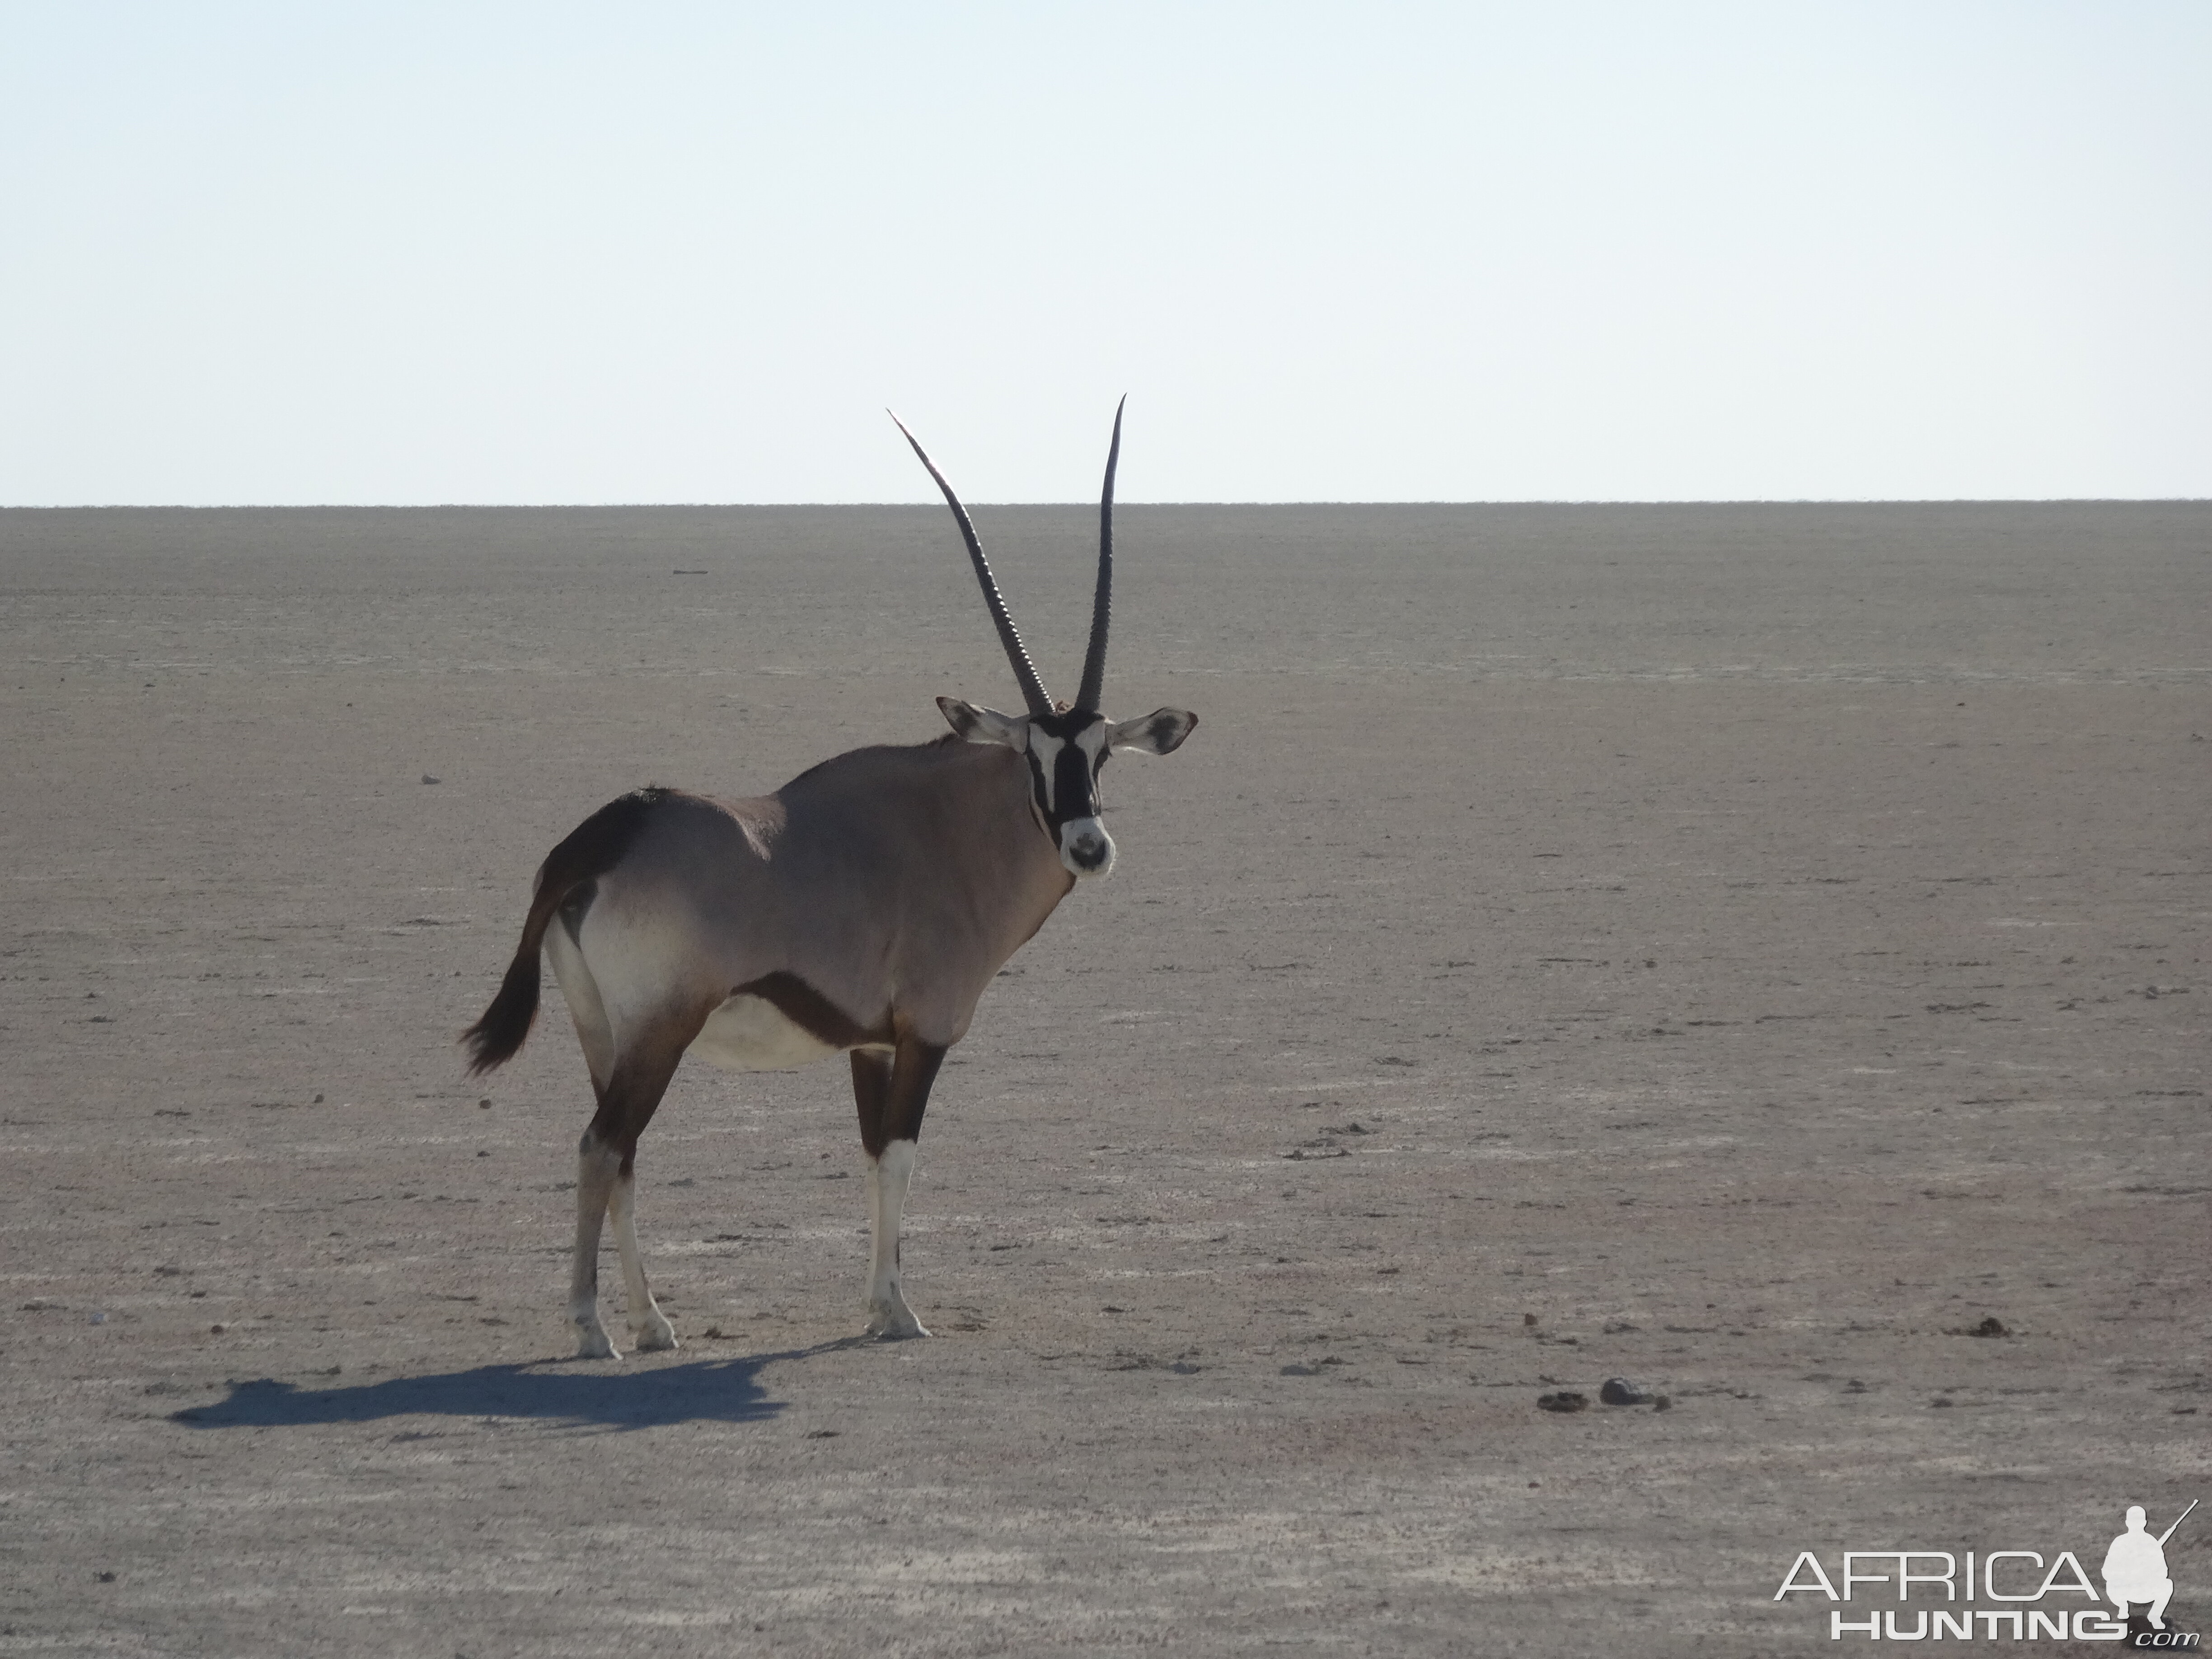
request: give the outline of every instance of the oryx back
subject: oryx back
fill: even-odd
[[[818,766],[769,797],[727,802],[664,790],[637,814],[621,858],[558,910],[546,947],[595,1076],[604,1079],[635,1031],[696,1026],[691,1051],[733,1070],[790,1069],[855,1047],[891,1047],[902,1032],[944,1048],[964,1034],[976,1003],[1003,963],[1030,937],[1073,883],[1029,817],[1026,773],[1018,757],[948,738],[927,745],[862,749]]]

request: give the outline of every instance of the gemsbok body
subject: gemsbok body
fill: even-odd
[[[1110,611],[1112,501],[1121,419],[1118,410],[1106,470],[1093,622],[1080,688],[1072,704],[1054,704],[1030,662],[958,497],[911,434],[905,434],[951,506],[1027,705],[1018,716],[940,696],[952,734],[915,747],[866,747],[822,763],[768,797],[726,801],[656,787],[603,806],[554,848],[539,870],[520,944],[496,997],[465,1037],[477,1073],[502,1064],[522,1047],[539,1002],[541,954],[549,959],[580,1036],[598,1105],[580,1146],[575,1244],[568,1313],[582,1357],[616,1355],[598,1310],[598,1261],[603,1223],[611,1215],[637,1346],[673,1348],[675,1331],[651,1297],[636,1243],[634,1166],[639,1140],[687,1051],[735,1070],[792,1069],[841,1052],[849,1054],[872,1229],[866,1330],[885,1338],[927,1335],[902,1293],[900,1225],[924,1111],[945,1052],[965,1034],[984,988],[1080,878],[1108,872],[1115,850],[1100,819],[1098,773],[1113,752],[1170,753],[1196,726],[1194,714],[1169,708],[1117,724],[1098,712]]]

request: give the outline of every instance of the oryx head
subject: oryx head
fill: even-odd
[[[1107,720],[1098,708],[1109,624],[1112,568],[1111,515],[1121,429],[1118,405],[1102,495],[1100,549],[1091,630],[1079,689],[1072,705],[1056,705],[1045,690],[1011,619],[968,515],[950,484],[902,422],[899,428],[939,487],[957,520],[988,605],[1030,710],[1018,717],[946,696],[936,701],[956,732],[971,743],[1006,746],[1025,757],[1031,781],[1031,803],[1042,829],[1054,840],[1065,868],[1078,877],[1103,875],[1111,869],[1115,848],[1101,820],[1097,781],[1108,757],[1118,751],[1164,755],[1179,746],[1198,723],[1195,714],[1166,707],[1134,720]]]

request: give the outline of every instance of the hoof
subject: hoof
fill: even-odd
[[[580,1331],[578,1338],[578,1345],[575,1357],[581,1359],[610,1359],[622,1357],[603,1329]]]
[[[672,1325],[664,1320],[642,1330],[633,1329],[636,1349],[641,1352],[674,1351],[681,1346]]]
[[[895,1308],[881,1307],[872,1309],[864,1328],[866,1334],[887,1340],[930,1337],[931,1334],[909,1310],[902,1305]]]

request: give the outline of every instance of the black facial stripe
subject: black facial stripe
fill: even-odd
[[[1107,755],[1103,747],[1095,766],[1077,739],[1082,734],[1105,724],[1097,714],[1072,711],[1030,717],[1031,730],[1059,739],[1061,746],[1054,751],[1049,777],[1034,746],[1023,750],[1030,769],[1034,804],[1055,841],[1061,828],[1070,820],[1099,815],[1095,778]]]
[[[1071,741],[1056,755],[1054,798],[1059,811],[1053,814],[1055,828],[1072,819],[1096,816],[1096,801],[1093,788],[1093,777],[1088,757],[1078,744]]]

